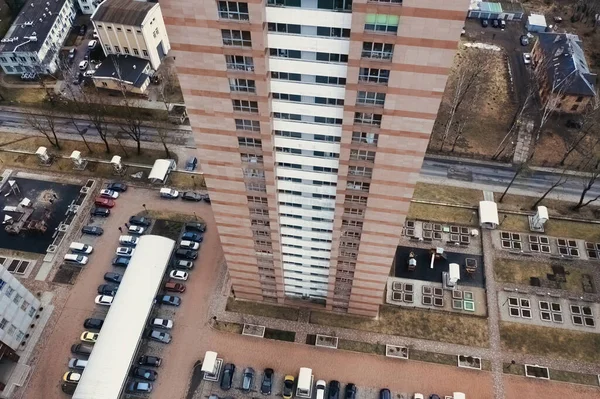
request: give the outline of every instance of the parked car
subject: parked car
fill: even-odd
[[[77,387],[77,384],[63,382],[61,385],[61,390],[68,395],[73,395]]]
[[[173,321],[168,319],[157,318],[153,318],[151,322],[151,327],[155,327],[159,328],[170,329],[173,327]]]
[[[210,204],[211,203],[210,196],[207,194],[206,193],[203,197],[203,201],[206,203]]]
[[[179,248],[184,249],[194,250],[198,250],[200,246],[201,245],[197,242],[190,241],[186,240],[182,240],[179,244]]]
[[[521,35],[520,38],[520,44],[523,46],[528,46],[530,42],[529,39],[530,38],[526,35]]]
[[[127,257],[131,257],[134,253],[134,248],[130,247],[118,247],[116,251],[116,255],[118,256]]]
[[[481,22],[481,26],[485,28],[489,26],[489,21],[486,19],[482,19]]]
[[[198,255],[197,251],[183,249],[179,249],[174,252],[177,257],[186,259],[193,260],[197,259]]]
[[[110,215],[110,209],[100,207],[96,207],[91,210],[91,214],[92,216],[107,217]]]
[[[101,227],[88,225],[89,226],[84,226],[81,231],[82,231],[83,234],[93,235],[98,236],[102,235],[104,231]]]
[[[206,225],[204,223],[196,222],[188,222],[186,223],[185,223],[184,227],[186,231],[196,231],[202,233],[204,233],[206,229]]]
[[[98,286],[97,293],[101,295],[105,295],[114,296],[116,293],[118,289],[118,285],[107,284],[103,284]]]
[[[339,399],[340,388],[341,388],[339,381],[335,380],[331,380],[329,384],[328,395],[328,399]]]
[[[69,360],[68,367],[72,369],[83,370],[87,365],[88,362],[89,361],[76,358],[72,358]]]
[[[81,344],[75,344],[71,346],[71,352],[74,354],[89,356],[93,350],[93,346],[88,344],[84,344],[80,343]]]
[[[172,282],[167,282],[164,287],[166,292],[176,292],[181,293],[185,292],[186,288],[184,284],[180,283]]]
[[[114,258],[113,257],[112,264],[113,266],[120,267],[127,267],[129,263],[130,259],[129,257],[122,256],[118,256]]]
[[[99,335],[99,333],[89,332],[90,331],[85,331],[81,334],[80,339],[82,342],[95,343]]]
[[[150,226],[152,220],[146,217],[136,216],[131,216],[129,219],[129,223],[133,225],[136,225],[146,227]]]
[[[198,202],[203,200],[203,195],[199,193],[191,191],[187,191],[182,194],[182,200],[190,201],[194,201]]]
[[[123,275],[118,273],[108,272],[104,274],[104,279],[105,281],[114,283],[118,284],[122,281]]]
[[[118,182],[112,182],[114,183],[109,183],[106,188],[110,190],[116,191],[120,193],[127,191],[128,186],[124,183]]]
[[[357,388],[355,384],[351,383],[349,383],[346,385],[345,392],[345,399],[356,399],[357,392]]]
[[[429,397],[429,399],[440,399],[440,396],[436,394],[431,394]]]
[[[74,60],[77,50],[76,48],[73,48],[69,50],[68,57],[69,62],[72,63]]]
[[[93,252],[93,247],[90,245],[77,242],[72,242],[69,247],[69,248],[72,253],[79,254],[89,254]]]
[[[87,26],[84,24],[79,27],[79,31],[78,32],[80,36],[84,36],[85,35],[87,30]]]
[[[413,395],[413,399],[425,399],[423,394],[419,393],[416,393]]]
[[[160,196],[164,198],[173,199],[177,198],[179,196],[179,192],[176,190],[168,188],[161,188],[159,191]]]
[[[86,60],[82,60],[79,64],[78,66],[80,70],[84,71],[85,70],[88,68],[89,62]]]
[[[86,265],[89,259],[87,256],[75,254],[65,254],[63,259],[65,263],[81,266]]]
[[[162,359],[158,357],[146,355],[139,357],[137,364],[141,366],[159,367],[162,363]]]
[[[126,235],[121,235],[119,238],[119,243],[122,245],[130,247],[135,247],[139,241],[139,238],[137,237]]]
[[[498,20],[497,19],[493,19],[492,22],[492,27],[495,28],[499,28],[500,25]]]
[[[220,383],[220,387],[221,389],[226,391],[230,389],[231,389],[232,385],[233,376],[235,372],[235,365],[231,363],[227,363],[224,367]]]
[[[177,269],[189,270],[193,268],[194,267],[194,263],[192,261],[184,260],[174,260],[173,263],[173,267]]]
[[[97,40],[93,39],[88,42],[88,46],[86,47],[91,50],[95,48],[98,42]]]
[[[196,169],[197,163],[198,161],[196,157],[192,156],[193,157],[188,158],[187,162],[186,160],[185,169],[187,171],[192,171]]]
[[[568,121],[567,119],[566,126],[569,128],[581,129],[583,126],[583,122],[577,120],[571,119],[569,119]]]
[[[523,58],[524,64],[528,65],[531,64],[531,54],[529,53],[523,53]]]
[[[146,333],[145,337],[151,340],[152,340],[163,343],[169,343],[171,342],[171,338],[170,334],[161,331],[149,329]]]
[[[101,191],[100,189],[100,197],[111,199],[116,199],[119,197],[119,193],[113,190],[106,189],[102,189]]]
[[[284,379],[283,389],[282,391],[282,395],[284,399],[291,399],[293,395],[294,391],[295,377],[291,375],[286,375]]]
[[[181,302],[181,298],[177,296],[169,295],[162,295],[157,298],[157,300],[160,304],[167,305],[176,306],[180,306]]]
[[[247,392],[248,392],[252,389],[254,380],[255,372],[253,368],[248,367],[244,370],[243,374],[242,387],[241,386],[242,391]]]
[[[318,380],[316,384],[316,399],[324,399],[326,387],[326,381],[324,380]]]
[[[169,273],[169,277],[178,280],[185,281],[188,279],[189,275],[188,273],[180,270],[173,270]]]
[[[201,242],[203,241],[203,237],[201,234],[193,232],[184,232],[181,237],[182,240],[186,240],[200,243]]]
[[[130,234],[141,235],[145,232],[146,228],[141,226],[135,225],[130,225],[128,229],[128,231]]]
[[[152,392],[153,386],[151,383],[147,382],[136,381],[132,381],[128,383],[126,387],[126,391],[130,393],[148,393]]]
[[[83,324],[84,328],[89,329],[93,329],[100,330],[104,322],[104,320],[103,319],[93,318],[87,318],[84,322]]]
[[[114,200],[106,198],[98,197],[95,200],[94,204],[99,207],[109,208],[113,208],[115,205],[116,204]]]
[[[499,26],[501,29],[505,29],[506,27],[506,21],[502,19],[500,20],[499,21]]]
[[[154,370],[141,367],[134,367],[131,374],[135,378],[139,378],[148,381],[155,381],[158,375],[158,373]]]
[[[106,306],[110,306],[112,303],[114,299],[114,297],[113,296],[103,295],[98,295],[97,297],[96,295],[95,302],[96,304]]]
[[[81,378],[81,374],[80,374],[76,372],[66,372],[65,374],[64,372],[63,378],[62,378],[64,382],[73,383],[78,383]]]
[[[379,399],[391,399],[391,393],[389,389],[385,388],[383,389],[381,389],[379,395]]]
[[[260,391],[263,395],[270,395],[272,390],[273,382],[274,372],[272,368],[266,368],[265,370],[264,368],[263,376],[261,384]]]

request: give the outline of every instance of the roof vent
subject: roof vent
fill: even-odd
[[[136,65],[133,65],[133,69],[136,69]]]
[[[31,5],[32,9],[34,6],[34,4],[32,2]]]

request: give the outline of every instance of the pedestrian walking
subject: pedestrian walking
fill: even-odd
[[[123,232],[122,229],[123,228],[119,226],[118,228],[121,233]]]
[[[129,229],[129,224],[127,223],[125,223],[126,228]]]

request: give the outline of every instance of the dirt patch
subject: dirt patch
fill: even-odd
[[[595,386],[599,386],[599,382],[598,375],[578,373],[561,370],[550,369],[549,372],[551,381],[552,380],[560,381],[578,384]]]
[[[55,283],[64,284],[68,284],[73,285],[75,282],[82,268],[77,268],[64,265],[60,265],[52,281]]]
[[[215,320],[213,324],[213,327],[218,330],[237,334],[241,334],[243,330],[243,325],[238,323],[227,322]]]
[[[409,352],[409,360],[416,360],[426,362],[455,366],[457,365],[457,356],[439,353],[430,352],[411,349]]]
[[[162,236],[176,241],[179,239],[184,223],[176,221],[169,220],[159,219],[154,224],[151,230],[152,234]]]
[[[264,337],[266,339],[281,340],[279,341],[294,342],[295,340],[295,332],[281,330],[275,329],[266,328],[265,330]]]
[[[479,201],[483,201],[483,192],[480,190],[470,189],[432,184],[418,182],[416,185],[413,195],[413,199],[466,205],[478,205]]]
[[[293,321],[298,321],[298,309],[288,307],[271,305],[262,303],[239,300],[229,297],[227,301],[226,310],[232,312],[254,315],[258,316],[275,318]]]
[[[351,351],[381,355],[385,355],[386,350],[386,346],[383,344],[375,344],[351,340],[339,339],[338,342],[338,349]]]
[[[427,204],[412,202],[410,205],[407,219],[414,219],[430,221],[435,221],[447,223],[476,226],[478,225],[478,218],[477,211],[473,209]]]

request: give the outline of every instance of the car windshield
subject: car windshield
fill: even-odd
[[[284,384],[284,389],[289,390],[291,390],[293,387],[293,382],[289,380],[286,380]]]

